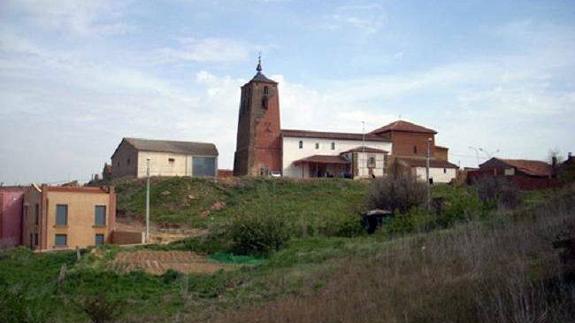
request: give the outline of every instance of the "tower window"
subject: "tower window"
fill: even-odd
[[[174,163],[175,161],[175,159],[173,158],[168,158],[169,163]]]
[[[303,141],[300,140],[299,143],[299,149],[302,149],[303,147]]]
[[[319,143],[315,143],[315,149],[319,149]]]
[[[335,150],[335,142],[332,142],[331,145],[331,150]]]
[[[269,90],[268,86],[265,86],[264,89],[264,95],[267,96],[269,95]]]
[[[127,161],[127,165],[130,165],[130,158],[128,158]]]
[[[413,146],[413,153],[416,154],[417,154],[417,146]]]

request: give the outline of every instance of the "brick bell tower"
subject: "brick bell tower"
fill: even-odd
[[[241,87],[241,95],[235,157],[234,162],[234,176],[264,176],[281,172],[281,143],[278,83],[268,78],[262,73],[261,58],[258,58],[257,73],[250,81]]]

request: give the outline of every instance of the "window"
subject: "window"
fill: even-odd
[[[417,146],[413,146],[413,153],[416,154],[417,154]]]
[[[34,233],[34,245],[37,246],[38,246],[39,242],[39,238],[38,233]]]
[[[319,143],[315,143],[315,149],[319,149]]]
[[[264,95],[267,96],[269,95],[269,90],[268,86],[265,86],[264,89]]]
[[[130,158],[128,158],[127,161],[127,165],[130,165]]]
[[[55,246],[59,247],[63,247],[67,246],[67,235],[65,234],[56,234],[55,237]]]
[[[303,141],[300,140],[299,143],[299,149],[302,149],[303,147]]]
[[[370,168],[375,168],[376,162],[375,157],[369,157],[367,161],[367,167]]]
[[[192,176],[216,176],[216,157],[195,157],[195,155],[192,159]]]
[[[174,158],[170,158],[168,159],[169,163],[174,163],[175,161],[175,159]]]
[[[33,235],[34,234],[30,233],[30,248],[33,248],[34,244],[33,243]]]
[[[68,205],[64,205],[58,204],[56,207],[56,225],[65,226],[69,223],[67,223],[68,217]]]
[[[446,172],[446,168],[444,168],[443,171],[444,175]]]
[[[104,234],[96,234],[95,237],[95,245],[98,246],[103,245],[105,243]]]
[[[331,150],[335,150],[335,142],[332,142],[331,145]]]
[[[35,205],[35,224],[38,225],[39,225],[39,218],[40,216],[39,205],[37,202]]]
[[[95,206],[95,225],[98,226],[105,226],[106,224],[106,206]]]

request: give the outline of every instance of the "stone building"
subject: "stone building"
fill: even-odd
[[[217,176],[217,164],[218,152],[216,146],[211,143],[207,143],[176,141],[154,140],[134,138],[123,138],[119,145],[112,156],[111,173],[112,178],[116,178],[128,176],[138,178],[147,176],[147,164],[149,158],[150,172],[151,176]]]

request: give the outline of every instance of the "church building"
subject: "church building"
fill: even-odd
[[[368,178],[386,176],[390,163],[396,162],[418,177],[422,177],[421,169],[422,161],[425,168],[428,151],[431,157],[430,173],[436,182],[450,182],[456,175],[457,166],[448,162],[448,148],[434,145],[436,131],[406,121],[400,120],[367,133],[353,133],[327,132],[287,129],[281,129],[278,83],[268,78],[263,73],[260,59],[256,69],[257,73],[252,79],[241,87],[241,94],[236,149],[234,160],[234,176],[281,176],[301,178],[326,177]]]

